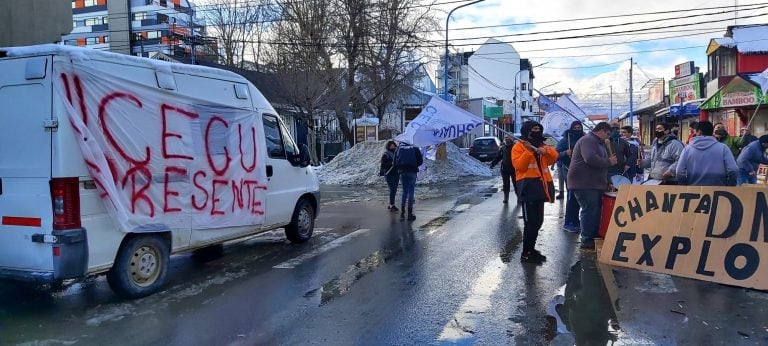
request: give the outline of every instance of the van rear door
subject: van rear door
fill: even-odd
[[[0,167],[0,261],[0,273],[4,276],[17,276],[21,279],[41,279],[53,271],[53,257],[51,241],[52,227],[52,204],[50,194],[52,132],[55,126],[52,115],[52,56],[43,56],[0,60]]]

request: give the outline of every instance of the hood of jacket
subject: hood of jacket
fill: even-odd
[[[692,138],[688,145],[695,149],[703,151],[718,143],[719,143],[715,137],[711,136],[698,136],[693,138]]]

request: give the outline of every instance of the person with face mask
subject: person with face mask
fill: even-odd
[[[614,121],[610,122],[611,130],[608,147],[609,152],[615,154],[617,158],[617,163],[608,169],[608,177],[616,175],[622,175],[630,179],[632,178],[627,175],[627,173],[630,167],[629,162],[632,156],[630,144],[625,139],[621,138],[620,131],[620,125],[618,121]]]
[[[558,163],[559,175],[559,179],[563,184],[567,184],[568,168],[571,162],[572,153],[576,143],[580,138],[584,136],[583,125],[580,121],[572,121],[570,128],[563,133],[563,137],[557,144],[556,149],[559,154]],[[573,193],[569,190],[567,195],[563,229],[569,232],[578,233],[580,229],[579,212],[579,205]]]
[[[568,174],[568,186],[569,192],[573,192],[581,209],[580,215],[581,235],[581,248],[587,250],[594,250],[595,246],[594,238],[598,235],[600,220],[601,200],[603,193],[609,190],[610,186],[607,173],[609,167],[613,166],[618,162],[615,154],[609,155],[604,141],[609,138],[612,130],[609,124],[605,122],[601,122],[594,127],[591,132],[580,139],[574,147]]]
[[[748,184],[757,184],[757,170],[760,164],[768,164],[768,157],[766,157],[766,151],[768,148],[768,135],[763,135],[758,140],[751,143],[742,151],[737,160],[737,164],[739,171],[737,179],[737,185]]]
[[[498,153],[490,165],[492,169],[501,162],[500,170],[502,178],[503,187],[502,188],[504,194],[503,203],[508,203],[510,188],[510,182],[517,193],[516,181],[514,179],[515,172],[511,158],[511,149],[514,143],[512,136],[506,135],[503,143],[499,149]]]
[[[554,183],[548,167],[555,163],[558,158],[558,153],[554,148],[544,143],[543,127],[539,122],[527,121],[521,127],[521,140],[514,144],[512,148],[511,156],[515,171],[518,199],[522,205],[524,223],[523,242],[523,250],[521,256],[521,261],[530,263],[539,264],[546,260],[546,256],[542,255],[535,247],[539,231],[543,223],[544,215],[544,201],[554,202]]]
[[[379,175],[385,177],[389,190],[389,201],[388,210],[392,212],[396,212],[399,210],[395,204],[395,197],[400,177],[398,171],[395,167],[395,163],[394,161],[397,144],[392,140],[388,140],[385,145],[385,150],[380,161],[380,170]]]
[[[649,178],[652,179],[660,180],[662,185],[676,185],[676,167],[684,146],[671,131],[670,125],[666,123],[660,123],[655,126],[655,139],[652,141],[650,155],[641,161],[641,168],[650,168]]]

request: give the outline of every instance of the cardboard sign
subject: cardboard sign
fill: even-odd
[[[600,259],[603,263],[721,283],[764,290],[768,289],[768,203],[768,188],[762,186],[736,187],[664,186],[625,185],[619,189]]]

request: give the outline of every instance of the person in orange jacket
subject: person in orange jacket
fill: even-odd
[[[543,127],[539,122],[527,121],[521,126],[521,139],[511,149],[512,164],[515,169],[515,180],[517,181],[518,199],[522,204],[524,222],[522,262],[540,264],[546,260],[546,256],[542,255],[535,247],[539,231],[543,223],[544,215],[544,202],[554,202],[555,198],[553,180],[548,167],[557,161],[559,155],[556,149],[544,143]]]

